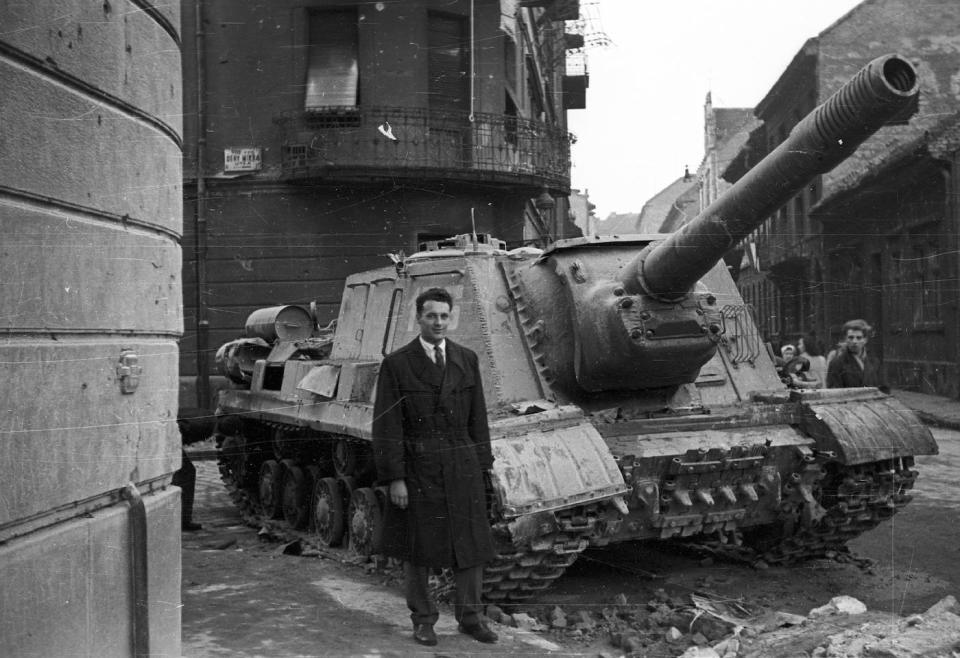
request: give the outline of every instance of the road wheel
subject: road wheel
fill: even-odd
[[[329,547],[339,546],[343,538],[346,522],[346,515],[340,486],[336,479],[327,477],[319,479],[315,484],[312,509],[315,531],[321,543]]]
[[[283,514],[282,503],[282,467],[277,461],[272,459],[264,462],[260,470],[259,484],[258,488],[259,498],[263,514],[267,519],[281,519]]]
[[[234,484],[240,488],[250,484],[249,466],[243,436],[225,436],[219,447],[219,460],[221,472],[227,470]]]
[[[258,498],[259,476],[259,453],[251,454],[246,451],[246,441],[242,435],[217,435],[218,455],[218,465],[221,478],[231,498],[238,507],[245,520],[261,514]]]
[[[301,529],[307,526],[310,516],[309,477],[293,460],[283,460],[284,469],[282,501],[283,518],[295,529]]]
[[[349,539],[349,546],[351,550],[359,555],[368,556],[382,551],[383,518],[376,494],[372,488],[361,488],[354,491],[352,496],[348,514],[350,520]]]

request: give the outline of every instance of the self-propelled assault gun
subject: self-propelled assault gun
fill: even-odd
[[[787,390],[782,383],[721,257],[819,174],[829,171],[916,99],[918,77],[910,64],[896,55],[878,58],[795,127],[788,139],[696,218],[673,235],[581,238],[560,241],[546,250],[507,249],[499,240],[466,235],[435,243],[394,265],[348,277],[335,330],[320,331],[310,313],[294,307],[263,308],[248,321],[248,337],[221,347],[220,362],[236,386],[220,395],[218,438],[223,479],[247,514],[279,519],[315,534],[319,542],[368,554],[378,551],[384,495],[374,484],[369,447],[376,373],[381,357],[417,336],[414,301],[419,292],[438,285],[452,292],[455,302],[449,336],[477,352],[487,396],[495,464],[491,521],[500,557],[486,568],[483,591],[489,600],[521,601],[550,585],[587,547],[637,540],[692,537],[739,546],[772,563],[785,563],[842,548],[847,541],[883,521],[908,502],[915,477],[914,456],[938,451],[930,433],[901,402],[874,389]]]

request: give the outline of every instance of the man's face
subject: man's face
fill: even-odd
[[[862,331],[852,329],[847,331],[846,336],[846,344],[847,350],[853,354],[858,355],[862,353],[867,341],[867,339]]]
[[[424,304],[421,313],[416,317],[420,327],[421,336],[426,342],[437,344],[444,339],[450,319],[450,306],[445,302],[431,300],[427,300]]]

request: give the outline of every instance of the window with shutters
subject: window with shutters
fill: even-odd
[[[469,75],[469,49],[466,18],[431,12],[428,15],[428,44],[429,105],[432,110],[469,112],[470,108]]]
[[[351,9],[336,10],[314,10],[309,13],[309,55],[305,103],[306,109],[335,107],[354,108],[359,104],[358,94],[359,82],[357,12]]]

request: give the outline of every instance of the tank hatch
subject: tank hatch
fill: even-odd
[[[419,243],[419,252],[410,256],[407,260],[429,258],[462,256],[468,253],[474,253],[497,254],[506,252],[506,242],[486,234],[460,234],[443,239],[426,241]]]

